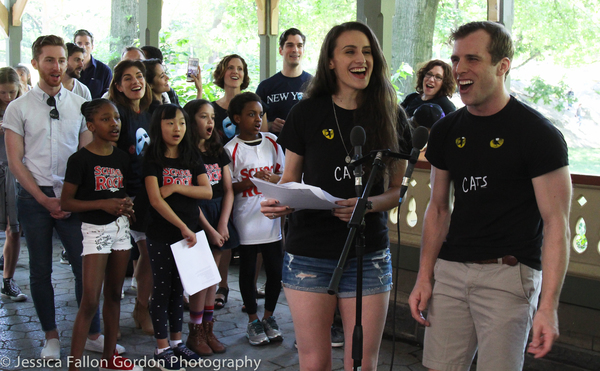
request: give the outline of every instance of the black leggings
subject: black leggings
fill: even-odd
[[[256,288],[254,282],[256,267],[256,261],[258,252],[262,252],[263,262],[267,278],[265,293],[265,310],[270,311],[274,311],[281,291],[282,267],[283,261],[282,245],[281,240],[276,242],[253,245],[240,245],[239,252],[240,259],[239,280],[239,284],[242,297],[248,315],[256,314],[257,310],[256,297]]]
[[[167,323],[171,333],[182,332],[183,314],[183,288],[171,249],[169,243],[157,242],[147,237],[147,244],[153,276],[153,290],[150,305],[150,313],[154,329],[154,335],[156,339],[164,339],[168,337]]]

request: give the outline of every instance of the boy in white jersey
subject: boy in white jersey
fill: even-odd
[[[273,315],[280,291],[282,270],[281,222],[279,218],[266,218],[260,211],[260,203],[263,198],[250,179],[255,178],[277,183],[283,170],[284,158],[282,149],[276,142],[276,136],[270,133],[260,132],[263,110],[260,97],[253,93],[247,92],[235,96],[230,102],[228,114],[236,123],[241,132],[224,147],[231,159],[232,184],[235,195],[233,211],[233,220],[240,237],[240,272],[239,277],[240,289],[249,319],[247,330],[247,336],[251,345],[259,345],[274,341],[281,341],[283,338]],[[258,320],[254,280],[257,252],[262,253],[267,277],[265,299],[265,311],[262,321]]]

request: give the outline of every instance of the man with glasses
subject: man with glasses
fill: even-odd
[[[29,256],[31,296],[46,339],[40,358],[51,360],[60,359],[60,346],[55,316],[54,290],[51,281],[53,248],[52,243],[53,228],[57,233],[70,258],[72,271],[75,277],[76,302],[80,303],[82,292],[82,244],[81,223],[77,216],[61,210],[59,199],[68,158],[81,147],[90,142],[93,138],[79,109],[86,100],[62,87],[61,80],[67,66],[66,48],[62,38],[52,35],[39,37],[32,45],[32,65],[39,73],[39,83],[29,92],[8,106],[4,116],[5,138],[9,167],[18,182],[18,216],[25,235]],[[103,338],[100,334],[99,316],[97,312],[90,327],[90,334],[86,343],[86,349],[98,351],[98,345],[103,345]],[[117,346],[117,350],[124,352],[123,347]]]
[[[112,77],[112,71],[107,65],[93,58],[92,53],[94,49],[94,41],[93,36],[88,30],[80,29],[74,33],[74,43],[85,50],[83,71],[81,73],[80,81],[88,87],[93,98],[100,98],[108,91]]]

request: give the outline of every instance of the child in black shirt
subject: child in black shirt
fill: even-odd
[[[180,360],[191,361],[199,361],[199,356],[184,345],[181,338],[183,311],[183,289],[170,245],[184,238],[190,247],[196,244],[196,233],[199,223],[199,210],[196,199],[211,199],[212,191],[198,148],[194,145],[186,126],[189,121],[183,109],[175,105],[168,104],[157,107],[153,115],[150,126],[150,145],[145,155],[143,171],[147,193],[151,206],[150,212],[151,220],[146,231],[148,249],[154,280],[153,292],[150,307],[157,347],[153,359],[164,363],[167,370],[177,370],[181,368]],[[170,331],[170,344],[166,337]]]
[[[114,147],[113,143],[119,139],[121,125],[119,114],[114,104],[106,99],[96,99],[82,105],[81,110],[86,119],[88,128],[94,134],[92,142],[71,156],[68,161],[61,198],[61,207],[63,211],[77,212],[82,222],[83,246],[83,294],[74,325],[71,352],[72,359],[77,360],[81,359],[85,342],[90,324],[99,304],[99,298],[104,282],[104,300],[103,315],[105,326],[103,365],[107,369],[115,369],[125,362],[116,351],[117,336],[119,325],[121,292],[131,249],[128,218],[133,215],[133,203],[126,194],[125,180],[129,170],[129,159],[126,153]],[[77,370],[75,361],[69,364],[69,370]],[[131,366],[130,370],[140,370],[139,366]]]

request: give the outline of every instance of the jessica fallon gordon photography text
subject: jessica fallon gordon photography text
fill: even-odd
[[[18,357],[14,360],[6,356],[0,358],[0,367],[3,368],[12,366],[16,368],[28,368],[37,369],[46,367],[59,368],[63,367],[63,362],[67,368],[72,365],[78,368],[104,368],[108,367],[107,360],[84,356],[80,359],[75,359],[69,355],[64,362],[60,359],[56,360],[32,359]],[[209,370],[219,371],[223,368],[230,370],[238,370],[242,368],[246,369],[251,368],[255,371],[260,367],[261,360],[251,359],[244,355],[244,359],[203,359],[196,361],[187,361],[183,359],[180,360],[185,367],[196,368],[203,368]],[[123,359],[123,364],[121,365],[126,367],[136,365],[145,368],[158,368],[162,360],[155,360],[152,358],[143,357],[138,359]]]

